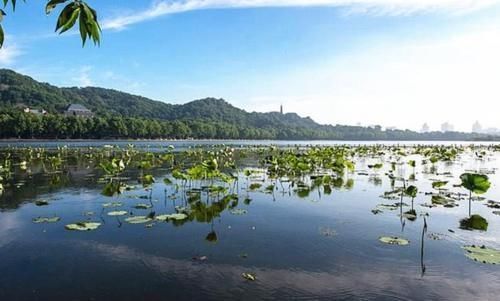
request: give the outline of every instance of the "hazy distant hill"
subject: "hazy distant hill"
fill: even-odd
[[[4,106],[13,106],[21,104],[30,107],[44,109],[52,113],[61,112],[71,103],[78,103],[83,105],[98,114],[119,114],[123,116],[134,117],[153,118],[163,120],[205,119],[248,124],[255,126],[275,125],[279,123],[283,125],[314,127],[319,125],[309,118],[303,118],[293,113],[286,114],[272,113],[249,113],[233,106],[222,99],[208,98],[194,101],[180,105],[174,105],[159,101],[155,101],[147,98],[110,89],[92,87],[82,88],[59,88],[46,83],[41,83],[27,76],[22,75],[11,70],[0,69],[0,103]]]
[[[82,88],[59,88],[46,83],[42,83],[8,69],[0,69],[0,108],[7,109],[22,105],[37,109],[44,109],[53,114],[61,113],[71,104],[82,104],[100,117],[109,119],[118,117],[139,119],[148,121],[155,120],[162,123],[164,129],[168,128],[168,123],[181,121],[190,128],[185,134],[197,138],[231,138],[310,139],[395,140],[458,140],[491,139],[491,137],[475,134],[437,132],[422,134],[410,131],[393,130],[389,131],[383,131],[379,128],[370,128],[353,126],[329,125],[321,125],[315,122],[310,118],[304,118],[294,113],[281,114],[277,112],[263,113],[254,112],[250,113],[235,107],[222,99],[208,98],[194,101],[180,105],[174,105],[110,89],[92,87]],[[142,138],[145,134],[130,135],[126,129],[116,133],[109,129],[109,136]],[[199,129],[203,126],[211,127],[209,136]],[[160,132],[153,137],[169,137],[173,134],[160,135],[161,130],[156,130]],[[218,130],[224,126],[224,131]]]

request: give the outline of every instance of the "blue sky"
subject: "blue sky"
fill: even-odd
[[[486,127],[500,127],[497,115],[500,96],[500,1],[496,0],[244,0],[199,0],[165,1],[136,0],[104,1],[88,0],[89,4],[97,9],[104,29],[101,48],[88,45],[83,49],[78,36],[74,33],[57,36],[53,31],[58,11],[52,16],[44,16],[42,1],[30,1],[26,4],[20,3],[15,13],[9,13],[3,24],[7,37],[4,49],[0,50],[0,67],[10,68],[58,86],[98,86],[117,89],[172,103],[181,103],[208,96],[224,98],[235,105],[251,111],[276,111],[282,103],[287,111],[293,111],[323,123],[395,126],[402,128],[419,129],[425,121],[436,130],[446,120],[460,130],[468,130],[476,119]]]

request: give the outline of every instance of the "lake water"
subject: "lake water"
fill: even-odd
[[[380,196],[394,189],[388,174],[394,154],[356,156],[356,169],[346,174],[342,182],[327,193],[326,188],[312,189],[300,194],[286,180],[275,182],[257,169],[251,177],[240,172],[237,184],[229,188],[240,198],[228,202],[201,192],[201,199],[195,202],[186,199],[186,190],[163,182],[164,178],[172,179],[169,170],[161,166],[150,170],[156,181],[150,188],[142,188],[136,180],[141,171],[131,167],[123,175],[126,183],[135,187],[112,197],[103,195],[102,170],[95,165],[97,160],[75,152],[63,154],[64,162],[58,171],[51,172],[45,161],[28,160],[27,167],[15,164],[8,178],[4,178],[4,190],[0,200],[0,300],[322,300],[497,300],[500,293],[500,266],[480,263],[467,258],[463,246],[481,245],[500,250],[500,217],[485,205],[488,200],[500,200],[499,175],[500,153],[485,147],[483,156],[467,149],[451,162],[422,165],[423,155],[406,155],[394,171],[397,176],[414,179],[408,181],[420,190],[413,203],[417,214],[415,221],[400,215],[410,207],[411,199],[404,196],[405,207],[394,209],[377,205],[398,203],[400,198],[388,199]],[[459,220],[468,216],[467,190],[451,185],[460,183],[459,175],[466,170],[488,174],[492,185],[482,200],[472,201],[472,211],[486,218],[489,224],[486,232],[459,229]],[[438,180],[449,181],[447,192],[460,192],[464,195],[453,208],[421,206],[431,203],[432,182]],[[131,224],[125,221],[126,217],[146,215],[154,211],[156,215],[176,212],[176,207],[193,207],[188,220]],[[211,146],[214,142],[148,142],[136,143],[138,148],[162,152],[172,143],[179,151],[197,145]],[[65,225],[80,221],[94,221],[102,224],[94,231],[67,231]],[[30,152],[6,148],[11,142],[1,142],[0,166],[9,151],[20,163]],[[62,142],[71,148],[98,147],[107,144],[126,146],[129,142]],[[409,245],[388,245],[379,241],[380,236],[398,236],[409,240]],[[18,146],[55,148],[60,142],[21,142]],[[270,142],[216,141],[228,145],[266,145]],[[60,221],[53,223],[33,223],[36,217],[60,217]],[[261,168],[257,161],[240,159],[242,167]],[[272,142],[281,146],[307,145],[313,142]],[[126,216],[108,216],[112,210],[126,210]],[[118,201],[122,205],[113,209],[102,205]],[[255,282],[242,277],[243,272],[256,276]],[[141,202],[153,208],[141,209],[133,208]],[[418,162],[414,169],[405,163],[412,159]],[[277,185],[270,192],[265,189],[271,182]],[[37,206],[39,200],[47,200],[49,205]],[[369,168],[377,163],[385,164],[379,169]],[[263,186],[249,189],[251,183]],[[351,142],[353,145],[374,143]],[[376,215],[371,211],[382,207]],[[424,218],[428,227],[424,233]]]

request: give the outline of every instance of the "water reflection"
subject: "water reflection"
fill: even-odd
[[[118,150],[93,152],[89,150],[63,151],[60,157],[48,151],[37,159],[35,153],[23,152],[13,153],[15,165],[6,172],[2,171],[4,191],[0,199],[0,270],[0,300],[68,300],[147,300],[178,299],[184,300],[259,299],[367,299],[390,300],[493,299],[500,292],[500,288],[491,284],[500,280],[497,266],[482,265],[466,258],[461,246],[474,243],[500,247],[500,220],[485,203],[500,196],[500,190],[493,185],[483,199],[473,199],[474,210],[489,220],[488,231],[465,231],[458,228],[458,221],[467,215],[467,200],[458,184],[458,175],[467,170],[487,172],[494,184],[499,179],[495,172],[498,165],[496,152],[488,149],[488,160],[475,158],[467,148],[451,161],[422,164],[427,155],[411,153],[413,149],[346,149],[341,151],[355,153],[345,157],[357,164],[351,170],[345,161],[340,169],[329,157],[321,154],[330,150],[314,150],[314,156],[272,150],[272,156],[261,150],[237,153],[234,160],[225,158],[211,165],[212,154],[196,151],[171,157],[166,153],[152,155]],[[64,225],[80,221],[95,221],[103,224],[96,231],[82,232],[65,231]],[[384,245],[376,239],[382,235],[403,236],[411,242],[408,246]],[[62,220],[52,223],[34,224],[32,218],[56,215]],[[131,217],[145,217],[146,223],[136,225],[126,221]],[[253,273],[258,278],[255,282],[244,280],[241,273]],[[450,183],[436,190],[432,183],[444,180]],[[406,190],[413,185],[418,187],[418,193],[411,197]],[[38,207],[34,202],[47,199],[49,205]],[[110,211],[126,211],[125,215],[109,216]],[[203,177],[210,172],[217,172],[217,177]],[[175,214],[179,216],[161,219],[156,217]],[[440,239],[428,239],[431,233]],[[1,162],[7,157],[0,152]],[[100,164],[109,164],[107,171]],[[375,171],[374,164],[383,164]],[[122,159],[126,168],[119,167]]]

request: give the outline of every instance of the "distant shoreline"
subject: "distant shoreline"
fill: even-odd
[[[404,139],[400,140],[396,139],[375,139],[371,140],[365,139],[293,139],[124,139],[116,138],[94,139],[16,139],[12,138],[6,139],[0,139],[0,143],[4,143],[11,142],[15,143],[30,142],[105,142],[192,142],[229,141],[233,141],[252,142],[250,141],[265,142],[267,141],[272,142],[472,142],[476,143],[487,142],[500,142],[500,137],[496,138],[497,139],[479,140],[469,139],[471,140],[455,139]]]

